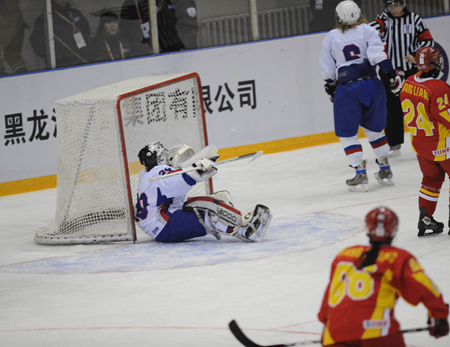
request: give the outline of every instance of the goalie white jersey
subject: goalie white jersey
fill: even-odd
[[[369,25],[363,24],[358,25],[358,26],[343,33],[338,29],[331,30],[324,38],[320,55],[320,67],[324,80],[328,82],[335,81],[337,78],[339,68],[355,64],[361,64],[368,61],[372,66],[376,65],[389,58],[385,50],[385,44],[379,33]]]
[[[135,220],[140,228],[146,233],[155,239],[167,223],[172,213],[177,210],[181,210],[185,201],[187,200],[187,194],[197,182],[186,174],[176,175],[160,180],[149,182],[149,178],[164,175],[176,170],[166,165],[154,166],[149,172],[144,169],[139,176],[138,200],[136,204],[134,214]]]

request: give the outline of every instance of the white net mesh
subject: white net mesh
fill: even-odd
[[[196,152],[207,145],[206,132],[200,99],[200,88],[196,74],[180,75],[152,76],[134,79],[96,89],[57,101],[55,105],[58,129],[57,178],[57,208],[55,218],[48,226],[37,230],[35,241],[44,244],[89,243],[111,241],[132,240],[135,227],[129,200],[130,195],[133,207],[136,202],[138,176],[142,168],[137,157],[139,150],[150,142],[159,141],[168,148],[181,143],[189,144]],[[209,182],[204,182],[194,186],[191,196],[210,194]]]

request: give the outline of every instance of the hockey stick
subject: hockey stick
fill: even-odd
[[[317,344],[321,343],[321,340],[304,341],[287,344],[265,345],[261,345],[257,344],[248,338],[240,328],[235,320],[232,320],[229,324],[229,328],[238,341],[242,344],[247,347],[290,347],[307,345],[312,344]],[[415,332],[428,331],[429,329],[427,326],[422,328],[414,328],[410,329],[400,330],[399,333],[408,333]]]
[[[221,165],[240,160],[251,158],[251,159],[247,164],[259,158],[263,153],[263,151],[259,151],[257,152],[251,153],[235,157],[217,162],[216,162],[214,166],[218,166]],[[152,182],[161,179],[167,178],[175,175],[179,175],[185,173],[197,170],[199,170],[198,168],[194,167],[190,167],[176,171],[171,172],[166,175],[153,177],[149,178],[149,182]]]

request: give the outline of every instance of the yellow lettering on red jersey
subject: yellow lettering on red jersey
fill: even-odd
[[[404,83],[403,87],[402,88],[402,92],[408,92],[408,83]]]
[[[398,256],[397,252],[390,252],[380,251],[379,256],[378,254],[377,262],[381,262],[388,261],[392,264]]]
[[[341,252],[340,255],[343,256],[351,258],[357,258],[361,257],[361,256],[365,250],[364,247],[358,247],[356,248],[346,249]]]

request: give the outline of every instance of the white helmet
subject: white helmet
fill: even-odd
[[[356,23],[359,19],[361,14],[361,10],[355,2],[350,0],[345,0],[347,1],[343,1],[338,4],[335,10],[336,19],[338,23],[341,23],[350,25]]]

